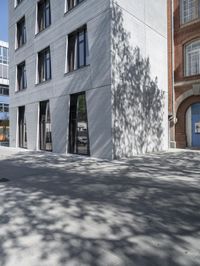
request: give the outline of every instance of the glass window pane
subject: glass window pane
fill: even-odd
[[[52,151],[52,147],[51,126],[50,109],[49,101],[43,101],[45,102],[40,102],[40,148],[41,150]]]
[[[75,46],[76,42],[76,35],[74,34],[70,35],[69,34],[68,43],[68,69],[69,71],[73,71],[75,68],[75,51],[76,47],[75,49],[76,45]]]
[[[85,62],[84,57],[85,59],[84,46],[84,42],[80,42],[82,43],[79,43],[79,67],[84,66],[85,65],[84,60]]]
[[[186,23],[198,18],[199,16],[199,11],[200,1],[198,0],[181,0],[181,21],[182,23]]]
[[[82,94],[75,94],[71,95],[70,100],[70,115],[69,136],[69,152],[72,153],[80,154],[85,155],[90,155],[88,127],[87,116],[86,98],[85,93],[80,93]]]
[[[186,76],[195,75],[196,75],[200,74],[200,40],[199,40],[187,45],[186,44],[185,51],[185,72]]]

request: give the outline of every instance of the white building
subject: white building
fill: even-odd
[[[8,145],[9,135],[9,83],[8,66],[9,62],[8,53],[8,43],[3,41],[0,41],[0,145]]]
[[[168,125],[167,118],[168,114],[167,54],[167,0],[98,0],[58,0],[54,1],[50,0],[33,1],[23,0],[9,0],[10,58],[10,75],[11,101],[10,108],[11,130],[11,146],[18,146],[36,150],[47,150],[59,153],[75,153],[110,159],[142,153],[168,149]],[[85,125],[80,129],[80,124]]]

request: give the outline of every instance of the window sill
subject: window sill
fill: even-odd
[[[15,94],[22,93],[20,92],[26,91],[27,88],[23,88],[25,89],[17,90],[16,89]]]
[[[81,6],[82,4],[86,2],[86,0],[83,0],[83,1],[72,8],[68,10],[65,10],[64,15],[65,16],[69,14],[74,10]]]
[[[183,78],[188,80],[196,78],[200,78],[200,74],[196,74],[194,75],[187,75],[189,76],[184,75]]]
[[[198,19],[195,19],[191,21],[181,24],[180,23],[180,27],[181,29],[192,25],[197,23],[200,22],[200,18],[196,18]]]
[[[35,84],[36,87],[50,82],[52,80],[50,79],[36,83]]]
[[[84,70],[90,67],[90,64],[84,66],[69,72],[65,72],[64,75],[65,76],[73,75],[73,74]]]
[[[39,36],[41,36],[39,35],[46,31],[51,27],[51,23],[50,25],[40,31],[36,33],[35,34],[35,38],[37,38]]]
[[[15,51],[16,52],[21,49],[25,47],[26,43],[22,44],[21,46],[16,48]]]

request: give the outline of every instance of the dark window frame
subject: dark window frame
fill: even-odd
[[[70,95],[69,123],[68,142],[68,153],[81,155],[90,156],[90,143],[89,134],[88,115],[87,106],[86,93],[85,91],[73,94]],[[79,121],[80,123],[82,122],[86,124],[85,130],[81,131],[78,125]],[[84,106],[83,110],[79,105],[80,103],[80,98],[78,97],[84,97]],[[85,149],[82,147],[86,146]],[[82,109],[82,114],[80,110]]]
[[[50,0],[42,0],[37,3],[37,33],[39,33],[46,29],[47,28],[51,25],[51,7]]]
[[[17,23],[17,34],[16,38],[17,42],[17,49],[21,47],[26,44],[27,39],[26,36],[26,23],[25,16],[23,16]]]
[[[75,5],[75,0],[66,0],[67,4],[67,8],[68,7],[66,11],[66,12],[70,11],[80,4],[86,0],[77,0],[76,4]]]
[[[0,96],[9,96],[9,87],[8,86],[0,85]]]
[[[21,61],[21,63],[17,65],[17,91],[21,91],[27,88],[27,83],[26,68],[26,64],[24,60],[22,63]]]
[[[68,72],[71,72],[77,69],[79,69],[89,65],[87,61],[88,56],[89,58],[89,52],[87,55],[88,43],[88,39],[87,41],[88,36],[87,25],[85,25],[73,32],[68,35],[68,41],[67,60],[67,66]],[[83,63],[81,63],[81,61],[80,48],[83,43],[83,51],[82,49],[83,55]],[[82,33],[83,35],[83,40],[80,40],[80,37]],[[70,43],[73,42],[73,44]],[[76,58],[76,62],[75,60]]]
[[[15,8],[23,2],[23,0],[15,0]]]
[[[39,84],[46,81],[51,80],[52,76],[51,69],[51,59],[50,46],[47,47],[39,52],[38,53],[38,65],[37,69],[38,73],[38,84]]]
[[[8,54],[8,47],[2,46],[0,46],[0,64],[7,65],[8,65],[9,61]]]
[[[0,113],[9,113],[9,104],[5,103],[0,103]]]
[[[48,100],[44,101],[41,101],[39,104],[39,142],[39,146],[40,150],[51,152],[52,152],[52,128],[51,130],[52,124],[51,120],[50,105],[50,101]]]
[[[19,135],[18,133],[19,145],[17,145],[21,148],[25,148],[26,150],[27,146],[27,130],[25,114],[25,106],[22,106],[18,107],[18,125],[19,133],[18,131]]]

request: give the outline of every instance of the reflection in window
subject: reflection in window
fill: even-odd
[[[38,53],[38,79],[39,83],[40,83],[44,81],[48,81],[47,80],[51,79],[51,62],[50,51],[50,47],[45,48],[45,49]]]
[[[195,41],[185,46],[185,74],[186,76],[199,75],[200,73],[200,40]]]
[[[25,17],[23,17],[17,24],[17,48],[19,48],[25,44],[26,42],[26,30],[25,21]]]
[[[48,151],[52,151],[52,141],[51,126],[50,109],[49,101],[44,101],[40,102],[40,149],[43,150]]]
[[[8,86],[0,85],[0,95],[3,96],[8,96],[9,94],[9,90]]]
[[[200,17],[200,0],[181,0],[180,4],[181,12],[181,22],[182,24],[187,23]]]
[[[7,79],[8,79],[8,48],[6,47],[0,46],[0,78]]]
[[[15,6],[19,5],[23,0],[15,0],[16,2],[15,1]]]
[[[79,4],[80,3],[84,1],[85,0],[66,0],[66,6],[67,4],[66,8],[66,12],[67,11],[73,8]]]
[[[5,47],[0,46],[0,64],[8,64],[8,49],[9,48]]]
[[[1,103],[0,104],[0,113],[8,113],[9,111],[9,104]]]
[[[69,153],[80,154],[85,155],[89,155],[90,153],[89,143],[88,130],[87,110],[85,93],[82,93],[78,94],[72,94],[70,97],[70,110],[69,131]]]
[[[20,108],[19,106],[18,113],[18,118],[19,134],[19,147],[23,148],[27,148],[27,131],[26,127],[25,110],[25,106],[21,106]]]
[[[37,20],[38,26],[38,32],[42,31],[43,30],[49,26],[50,26],[51,22],[51,17],[50,4],[50,0],[42,0],[38,2],[38,16]]]
[[[87,31],[86,27],[83,27],[72,33],[68,35],[67,44],[67,71],[65,72],[70,72],[77,69],[78,68],[80,68],[89,64],[89,57],[88,40]]]
[[[27,85],[26,74],[26,70],[25,61],[23,62],[17,66],[17,77],[18,87],[18,91],[20,91],[24,89],[26,89]]]

